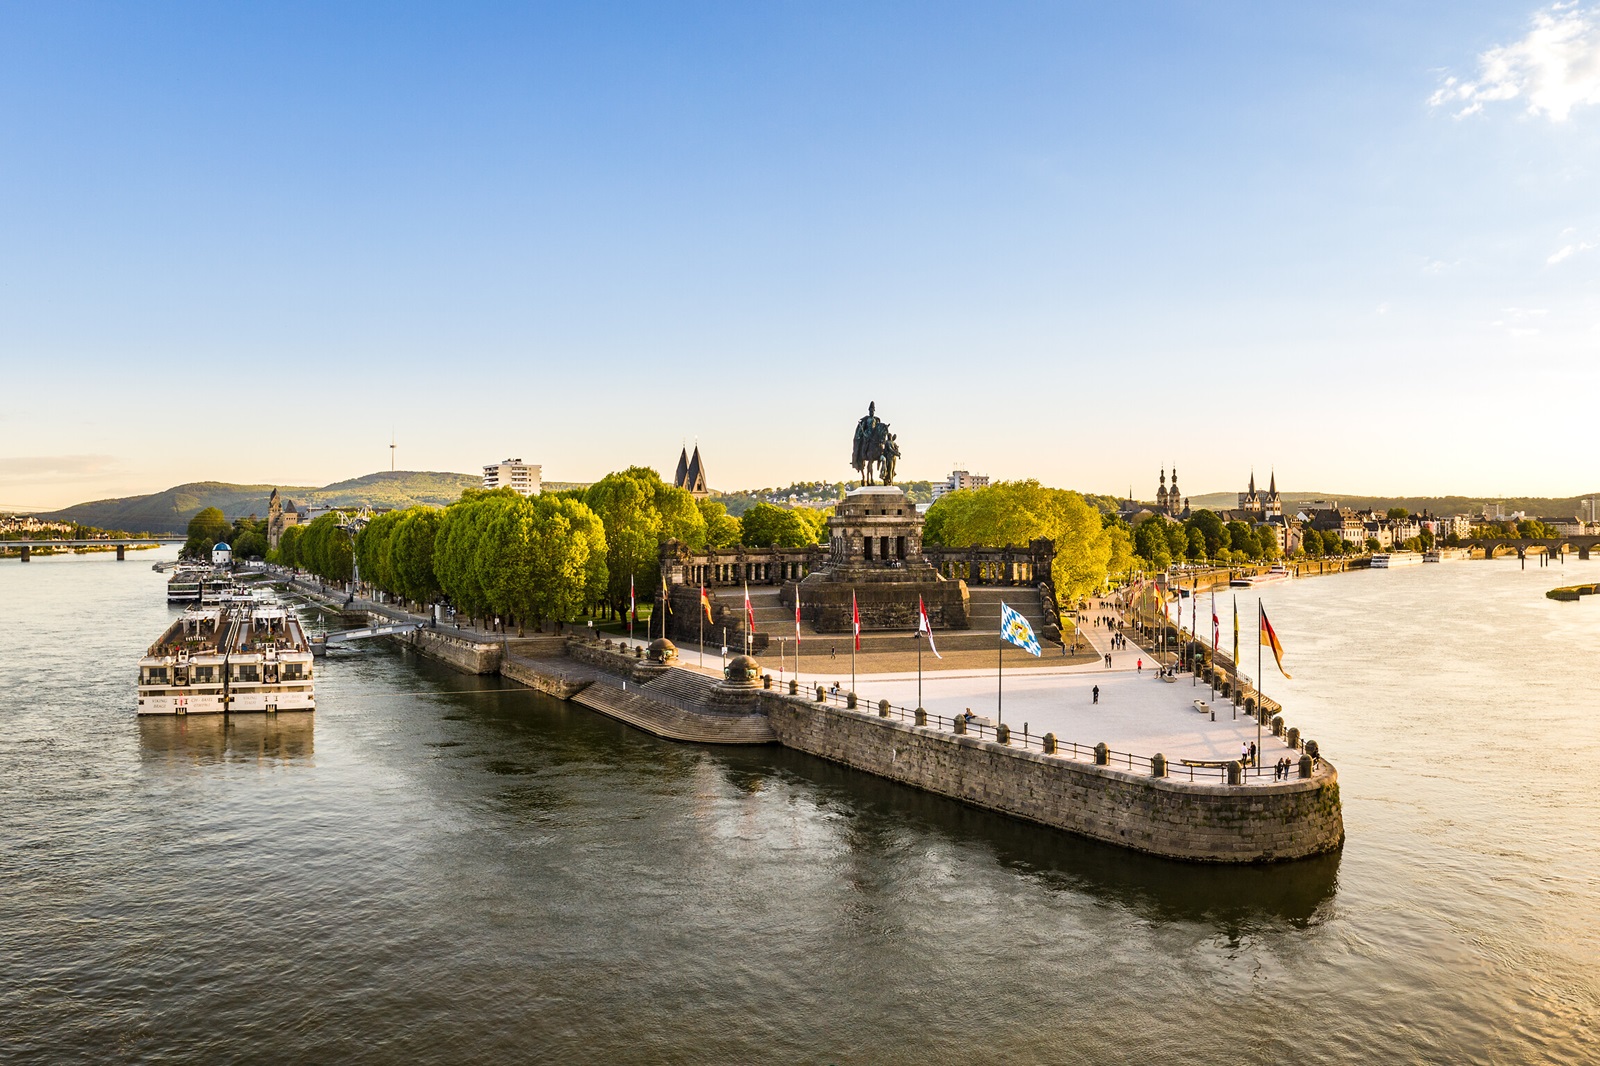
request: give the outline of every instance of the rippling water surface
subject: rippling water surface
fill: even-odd
[[[727,1062],[1595,1062],[1600,1010],[1600,791],[1595,675],[1600,600],[1559,605],[1542,594],[1559,583],[1600,579],[1600,563],[1520,570],[1516,562],[1466,562],[1298,581],[1266,591],[1295,679],[1267,686],[1340,768],[1349,841],[1339,856],[1264,869],[1213,869],[1159,861],[1013,822],[779,749],[716,750],[663,743],[574,706],[455,673],[383,644],[325,661],[314,718],[159,721],[134,718],[133,663],[169,619],[160,576],[143,554],[0,562],[0,1060],[8,1062]]]

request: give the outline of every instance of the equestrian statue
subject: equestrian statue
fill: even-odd
[[[868,414],[858,421],[854,436],[851,462],[863,486],[878,484],[889,485],[893,483],[896,465],[900,453],[895,434],[889,432],[888,424],[880,420],[875,414],[875,402],[870,402]]]

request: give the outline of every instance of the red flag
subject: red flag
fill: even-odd
[[[700,587],[700,603],[706,619],[707,623],[713,623],[711,608],[703,583]]]
[[[927,633],[930,649],[936,657],[942,659],[942,656],[938,653],[934,643],[931,625],[921,596],[919,596],[919,615],[918,634]]]
[[[854,640],[855,651],[860,652],[860,637],[861,629],[859,613],[855,592],[852,589],[852,616]]]
[[[754,636],[756,632],[755,622],[752,605],[749,597],[747,583],[744,587],[744,604],[746,613],[747,627],[749,633]]]
[[[1277,667],[1285,678],[1292,679],[1292,675],[1287,674],[1282,665],[1282,646],[1273,628],[1264,611],[1258,604],[1258,609],[1260,616],[1260,644],[1269,648],[1273,651]]]
[[[797,647],[801,639],[801,605],[799,595],[798,585],[797,584],[795,595],[795,628]]]
[[[630,611],[632,620],[637,622],[637,610],[634,583],[634,579],[630,575]]]

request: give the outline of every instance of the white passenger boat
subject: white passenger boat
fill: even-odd
[[[228,621],[226,612],[219,608],[190,607],[181,617],[174,621],[140,661],[138,685],[138,714],[223,713],[227,708],[225,670]]]
[[[250,713],[315,710],[313,657],[299,619],[283,605],[275,603],[256,603],[241,613],[239,624],[234,627],[228,654],[228,704],[230,713]]]
[[[1409,565],[1421,564],[1424,560],[1424,556],[1418,552],[1403,551],[1390,553],[1376,553],[1371,558],[1371,568],[1392,568]]]
[[[1295,575],[1293,570],[1281,562],[1273,565],[1265,573],[1237,578],[1230,580],[1230,587],[1237,588],[1250,588],[1292,579]]]
[[[228,606],[190,607],[163,634],[139,662],[137,712],[142,715],[308,711],[315,709],[313,656],[299,619],[281,604],[235,599]]]
[[[179,567],[169,579],[167,585],[167,598],[169,603],[199,603],[201,599],[201,583],[206,570],[193,567]]]

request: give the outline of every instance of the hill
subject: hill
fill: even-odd
[[[1413,513],[1426,512],[1439,515],[1466,514],[1477,515],[1482,513],[1485,504],[1500,504],[1506,514],[1519,511],[1534,517],[1589,517],[1585,502],[1590,496],[1555,498],[1531,497],[1475,497],[1453,496],[1431,497],[1376,497],[1368,495],[1285,491],[1280,493],[1286,511],[1313,501],[1324,500],[1357,510],[1385,511],[1393,507],[1403,507]],[[1237,493],[1210,493],[1191,498],[1191,506],[1196,509],[1232,509],[1237,507]]]
[[[419,504],[443,505],[456,501],[465,488],[482,486],[480,476],[445,472],[383,471],[325,486],[245,485],[215,482],[186,483],[158,493],[77,504],[39,518],[76,522],[101,528],[160,533],[182,533],[195,513],[207,507],[217,507],[230,519],[253,514],[265,518],[272,488],[278,488],[281,497],[298,505],[345,507],[399,508]]]

